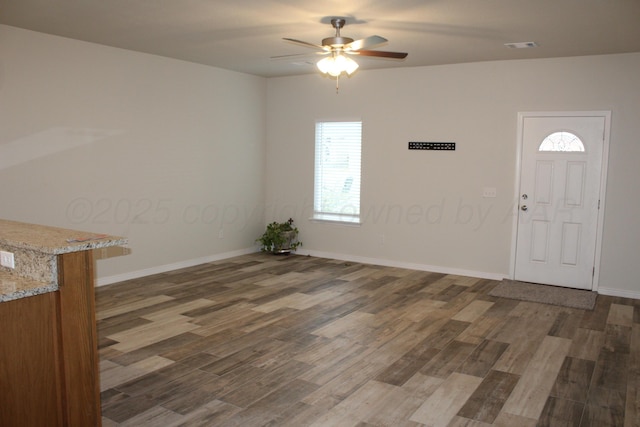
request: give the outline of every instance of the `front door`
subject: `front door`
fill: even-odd
[[[514,279],[520,281],[592,290],[597,237],[606,116],[523,116],[521,126],[522,154]]]

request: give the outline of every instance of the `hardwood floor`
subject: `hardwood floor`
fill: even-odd
[[[640,301],[599,295],[594,311],[587,311],[493,297],[486,295],[498,282],[481,279],[307,257],[254,254],[97,288],[103,426],[445,426],[458,427],[505,426],[640,426]]]

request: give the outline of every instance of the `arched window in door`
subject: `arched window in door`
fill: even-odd
[[[547,136],[542,142],[539,147],[539,152],[585,152],[585,147],[579,137],[572,133],[561,131],[559,132],[555,132]]]

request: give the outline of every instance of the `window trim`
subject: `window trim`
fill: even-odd
[[[314,175],[313,196],[313,211],[312,215],[309,219],[313,221],[352,226],[359,226],[361,223],[361,201],[362,153],[362,142],[363,122],[361,118],[355,119],[319,119],[314,122],[314,167],[313,171]],[[359,170],[358,185],[359,187],[357,213],[347,212],[324,212],[317,210],[318,197],[319,197],[317,188],[318,182],[318,126],[326,123],[358,123],[360,130],[359,141]]]

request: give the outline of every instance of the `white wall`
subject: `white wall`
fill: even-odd
[[[127,236],[130,240],[132,255],[98,261],[98,276],[102,278],[142,274],[196,260],[250,250],[263,229],[266,79],[180,61],[51,36],[0,25],[0,195],[0,218]]]
[[[250,250],[267,221],[295,217],[307,252],[331,256],[500,278],[509,274],[516,160],[517,111],[611,110],[613,118],[600,280],[600,292],[640,297],[635,268],[640,260],[640,228],[637,224],[640,147],[640,54],[482,63],[359,72],[341,82],[340,95],[335,94],[334,82],[318,75],[265,79],[200,65],[65,39],[0,25],[0,183],[0,217],[10,219],[129,236],[133,254],[97,263],[100,278],[121,278]],[[312,222],[314,123],[316,119],[362,118],[364,126],[362,209],[366,219],[361,227],[346,227]],[[455,153],[407,151],[408,140],[453,141],[458,144]],[[497,187],[497,199],[482,199],[482,187]]]
[[[505,61],[403,69],[364,71],[341,81],[340,93],[336,95],[333,81],[315,75],[269,79],[267,101],[267,220],[296,219],[305,250],[311,253],[440,271],[465,273],[487,277],[507,277],[510,269],[513,217],[516,189],[517,112],[524,111],[612,110],[612,122],[609,170],[599,288],[601,292],[640,298],[640,284],[635,270],[640,260],[640,226],[636,220],[640,202],[636,196],[640,177],[640,72],[640,54],[629,54],[540,60]],[[363,119],[362,226],[350,227],[309,221],[313,202],[313,166],[314,124],[317,119],[354,119]],[[407,141],[456,141],[456,152],[408,151]],[[497,198],[482,198],[483,187],[496,187]]]

